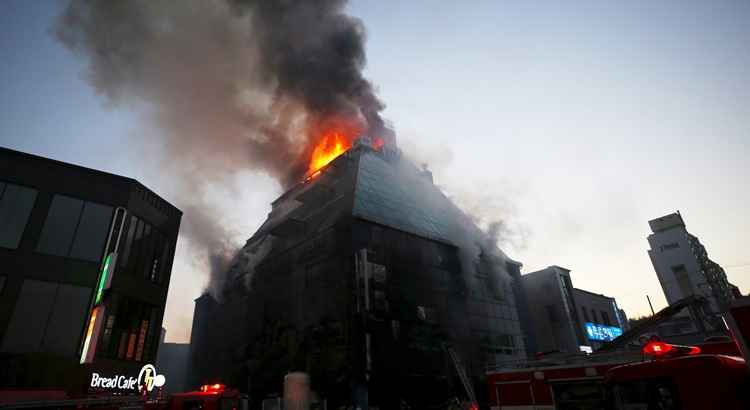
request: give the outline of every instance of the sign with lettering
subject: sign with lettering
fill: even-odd
[[[150,364],[146,364],[140,370],[137,377],[130,375],[105,375],[95,372],[91,373],[90,387],[95,389],[118,390],[130,391],[134,393],[146,391],[151,392],[156,387],[162,387],[165,383],[165,377],[156,373],[155,367]]]
[[[599,325],[591,322],[586,322],[585,327],[588,339],[595,341],[610,341],[620,336],[623,332],[620,327]]]

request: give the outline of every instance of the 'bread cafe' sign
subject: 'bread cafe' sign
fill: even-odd
[[[164,375],[157,374],[154,366],[150,364],[146,364],[140,370],[138,376],[119,374],[107,375],[103,375],[97,372],[92,372],[89,385],[90,389],[114,391],[125,393],[150,393],[155,388],[162,387],[166,381]]]

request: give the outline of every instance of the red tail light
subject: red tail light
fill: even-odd
[[[205,392],[219,392],[223,391],[226,387],[226,386],[222,384],[216,383],[217,384],[203,385],[200,387],[200,391]]]
[[[686,355],[696,355],[701,353],[700,347],[694,346],[683,346],[670,344],[659,341],[651,341],[642,348],[642,352],[647,355],[651,355],[657,357]]]
[[[674,350],[673,346],[669,344],[663,342],[657,341],[647,343],[642,350],[644,354],[659,356],[664,355]]]

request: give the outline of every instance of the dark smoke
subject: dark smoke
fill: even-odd
[[[134,106],[143,111],[157,128],[157,141],[142,141],[158,145],[164,153],[164,172],[168,173],[177,191],[177,205],[185,210],[184,233],[194,244],[208,250],[212,269],[224,269],[234,249],[226,241],[227,233],[203,198],[209,185],[224,184],[229,177],[242,170],[264,171],[286,188],[304,176],[315,135],[331,121],[354,123],[371,133],[381,133],[383,124],[379,113],[383,108],[371,85],[361,74],[365,64],[364,29],[360,20],[344,14],[345,0],[214,0],[170,1],[148,0],[114,1],[72,0],[66,7],[54,29],[61,42],[88,61],[87,79],[111,104]]]

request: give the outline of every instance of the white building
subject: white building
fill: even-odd
[[[688,232],[681,216],[678,212],[649,221],[650,226],[653,233],[648,236],[648,241],[650,245],[649,255],[667,300],[670,305],[679,300],[691,295],[701,295],[707,298],[713,312],[724,312],[733,298],[732,285],[728,281],[724,270],[716,263],[709,259],[705,248],[696,237]]]

